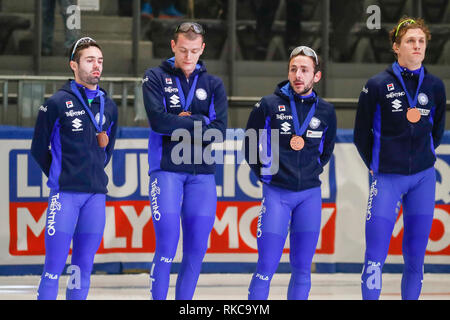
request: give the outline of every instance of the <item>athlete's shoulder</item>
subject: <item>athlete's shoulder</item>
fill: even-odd
[[[268,94],[270,95],[263,96],[257,104],[258,106],[267,112],[269,112],[272,110],[281,108],[280,112],[281,111],[286,109],[286,102],[280,98],[280,97],[275,94]]]
[[[76,98],[72,93],[63,88],[61,88],[50,97],[44,102],[44,106],[45,106],[51,110],[55,111],[59,109],[70,108],[72,107]]]
[[[147,69],[144,73],[144,79],[153,78],[161,78],[162,75],[166,73],[160,66],[156,66],[158,67],[152,67]]]
[[[425,73],[425,77],[429,79],[433,85],[438,87],[438,89],[446,88],[445,87],[444,82],[440,78],[435,75],[431,73],[425,68],[426,72]]]
[[[320,97],[318,97],[318,105],[323,108],[331,110],[334,109],[334,105],[331,103],[327,101]]]
[[[319,110],[323,110],[322,111],[326,116],[328,118],[336,118],[336,114],[334,105],[320,97],[318,97],[318,103],[317,105]]]
[[[367,86],[372,87],[380,86],[386,83],[386,81],[390,81],[394,79],[394,75],[390,72],[390,68],[387,68],[387,69],[383,71],[376,74],[370,78],[369,78],[367,82]]]

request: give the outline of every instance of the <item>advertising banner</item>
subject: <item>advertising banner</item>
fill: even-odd
[[[120,272],[128,268],[145,269],[150,265],[155,247],[155,240],[149,203],[148,152],[148,128],[120,128],[112,160],[106,168],[109,180],[106,208],[106,223],[102,242],[95,258],[96,265],[107,264],[120,266],[114,270]],[[42,270],[35,266],[42,266],[45,254],[44,235],[49,192],[46,178],[29,153],[33,129],[2,126],[0,133],[0,274],[14,274],[20,270]],[[321,175],[323,198],[321,232],[313,261],[319,272],[360,272],[364,256],[364,230],[369,190],[369,174],[352,142],[352,130],[339,130],[333,157]],[[208,250],[204,260],[206,269],[216,272],[235,272],[252,271],[257,260],[257,249],[256,240],[262,188],[240,153],[243,129],[228,129],[226,142],[214,146],[214,150],[223,151],[223,163],[217,165],[216,188],[218,199],[215,223],[209,239]],[[450,272],[450,132],[446,132],[443,142],[436,151],[437,159],[435,166],[437,174],[436,201],[433,225],[428,244],[425,262],[428,271]],[[402,251],[403,221],[400,209],[391,240],[386,266],[403,264]],[[289,241],[287,241],[281,261],[286,264],[289,260]],[[181,261],[181,235],[178,250],[174,263]],[[70,254],[67,263],[70,264]]]

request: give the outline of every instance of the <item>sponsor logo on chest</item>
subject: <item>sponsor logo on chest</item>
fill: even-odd
[[[403,111],[402,105],[402,101],[397,99],[396,99],[391,102],[392,104],[392,112],[399,112]]]
[[[77,118],[76,117],[73,121],[72,119],[72,131],[76,132],[77,131],[83,131],[82,124],[82,120],[81,120]]]
[[[180,103],[180,99],[179,99],[178,95],[175,94],[173,95],[169,98],[170,106],[168,107],[173,108],[181,107]]]

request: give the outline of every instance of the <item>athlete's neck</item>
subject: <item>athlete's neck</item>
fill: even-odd
[[[81,84],[76,81],[75,82],[76,86],[80,88],[84,88],[84,90],[88,99],[94,99],[97,95],[99,90],[98,88],[98,84],[97,86],[96,84],[94,89],[91,89],[82,84]]]
[[[398,62],[399,66],[403,68],[406,68],[411,71],[415,71],[421,68],[422,67],[422,63],[409,63],[406,61],[400,60],[399,58]]]
[[[83,81],[79,79],[78,80],[76,76],[75,78],[75,82],[80,85],[90,90],[97,90],[98,85],[96,84],[90,84]]]

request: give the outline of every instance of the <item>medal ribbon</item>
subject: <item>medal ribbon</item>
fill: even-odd
[[[306,129],[309,124],[309,123],[314,115],[317,102],[317,97],[316,99],[311,107],[311,108],[308,114],[301,127],[299,121],[296,108],[296,104],[294,100],[294,95],[291,93],[289,97],[290,99],[291,112],[293,117],[294,127],[296,135],[301,136],[302,136]]]
[[[401,74],[402,70],[398,62],[394,62],[392,66],[394,73],[401,84],[408,100],[409,106],[411,108],[415,108],[417,104],[418,99],[419,91],[424,79],[424,70],[423,65],[420,69],[420,71],[418,83],[414,99],[412,99],[407,89],[402,76]]]
[[[176,81],[178,89],[180,100],[180,102],[182,106],[184,111],[188,111],[193,100],[194,93],[196,88],[198,78],[198,74],[197,74],[194,79],[194,80],[190,89],[186,100],[180,81],[178,77],[176,77]]]
[[[104,112],[104,98],[102,92],[99,91],[100,101],[100,103],[99,123],[95,122],[95,117],[92,112],[91,110],[86,104],[75,83],[75,81],[71,81],[71,90],[82,104],[84,108],[88,114],[95,128],[98,133],[102,132],[102,127]]]

